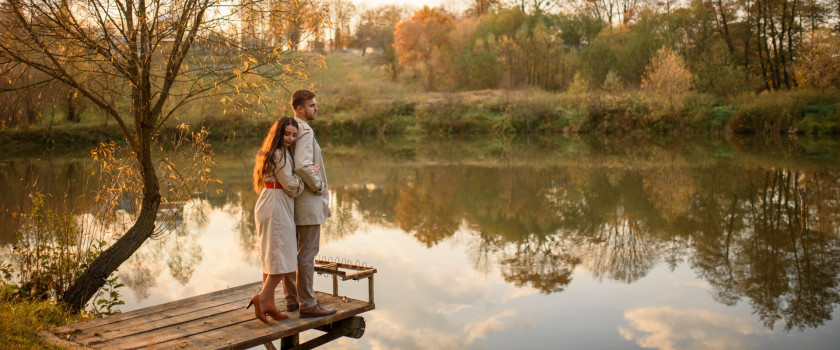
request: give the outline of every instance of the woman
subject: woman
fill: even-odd
[[[288,318],[288,315],[278,310],[275,304],[275,289],[287,273],[295,274],[297,261],[296,227],[294,221],[294,199],[304,191],[304,185],[301,179],[293,173],[294,161],[290,149],[297,136],[298,124],[293,118],[283,117],[273,124],[256,156],[253,177],[255,191],[260,194],[255,207],[256,230],[260,240],[260,258],[263,277],[263,289],[252,297],[248,306],[255,305],[255,316],[263,322],[268,322],[267,315],[277,320]]]

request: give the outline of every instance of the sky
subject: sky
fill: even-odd
[[[430,7],[437,7],[447,2],[446,8],[453,8],[450,4],[454,3],[454,7],[457,8],[467,1],[465,0],[450,0],[448,1],[442,0],[370,0],[349,0],[352,2],[358,7],[364,6],[368,8],[373,8],[387,4],[407,5],[419,8],[426,4]]]
[[[371,7],[375,7],[380,5],[389,4],[408,4],[420,7],[425,4],[431,7],[437,6],[443,3],[443,0],[423,0],[419,1],[401,0],[350,0],[354,3],[358,5],[363,3],[367,3]]]

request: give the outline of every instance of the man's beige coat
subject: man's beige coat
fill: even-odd
[[[301,195],[295,198],[294,208],[295,224],[299,226],[308,225],[322,225],[330,215],[329,204],[329,194],[327,176],[320,147],[315,138],[314,131],[303,119],[296,118],[298,125],[298,136],[294,148],[294,154],[295,172],[304,182],[306,189]],[[313,162],[321,167],[320,174],[316,175],[312,167]]]

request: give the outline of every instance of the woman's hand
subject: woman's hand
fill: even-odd
[[[319,165],[315,163],[313,163],[313,167],[312,168],[315,174],[315,175],[319,175],[321,169]]]

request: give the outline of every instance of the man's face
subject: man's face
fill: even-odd
[[[297,107],[298,115],[303,119],[308,122],[314,120],[318,111],[317,103],[316,98],[312,98],[303,102],[302,104]]]

